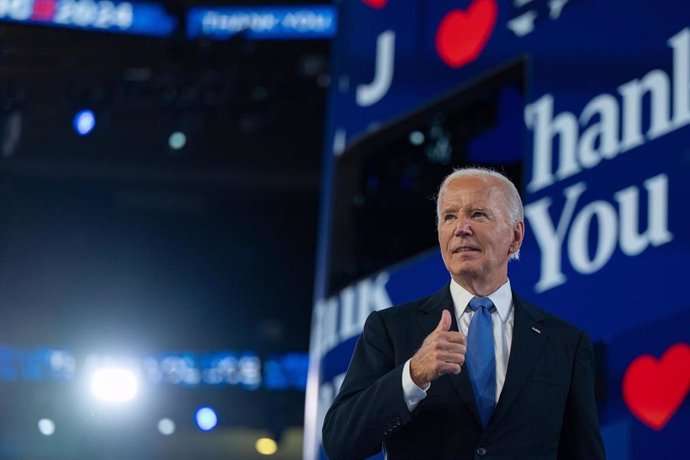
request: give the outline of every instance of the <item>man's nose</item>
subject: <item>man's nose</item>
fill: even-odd
[[[471,220],[465,217],[460,217],[457,221],[456,227],[454,233],[457,236],[464,236],[471,235],[472,233]]]

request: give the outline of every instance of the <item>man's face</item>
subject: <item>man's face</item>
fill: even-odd
[[[439,198],[439,210],[438,237],[443,259],[446,267],[455,281],[475,294],[487,295],[504,283],[507,279],[507,266],[510,255],[519,249],[524,233],[524,225],[522,221],[513,224],[510,220],[506,186],[497,178],[481,176],[467,176],[454,178],[446,185]]]

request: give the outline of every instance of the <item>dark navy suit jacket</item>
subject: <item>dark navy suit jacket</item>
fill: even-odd
[[[410,413],[404,401],[401,381],[404,363],[416,352],[427,335],[437,327],[443,309],[450,309],[454,330],[458,330],[448,284],[442,290],[427,298],[373,313],[368,318],[339,393],[325,417],[323,429],[323,446],[331,460],[348,460],[363,459],[384,450],[388,459],[526,460],[555,459],[599,460],[605,457],[597,416],[594,395],[594,367],[591,341],[586,333],[522,300],[513,292],[514,310],[514,330],[505,384],[487,429],[482,428],[469,379],[465,370],[458,375],[444,375],[432,383],[425,399]]]

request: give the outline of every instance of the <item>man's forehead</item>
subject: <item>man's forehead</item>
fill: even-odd
[[[453,192],[444,194],[441,198],[441,204],[443,208],[473,207],[483,206],[488,204],[492,201],[489,193],[483,192],[451,193]]]
[[[439,198],[442,204],[461,201],[464,202],[484,202],[504,196],[503,184],[497,181],[496,179],[470,176],[469,178],[462,177],[454,179],[447,184],[442,191]],[[492,179],[494,180],[484,180],[486,179]]]

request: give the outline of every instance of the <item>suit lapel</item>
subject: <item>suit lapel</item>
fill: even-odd
[[[424,337],[428,336],[437,326],[440,320],[442,310],[446,309],[450,311],[452,320],[451,330],[459,331],[453,302],[450,292],[450,286],[449,284],[433,295],[423,304],[419,308],[418,320],[423,330]],[[465,402],[470,412],[479,426],[482,426],[468,374],[464,365],[459,375],[449,374],[440,378],[446,378],[450,380],[463,401]]]
[[[521,389],[543,349],[548,337],[548,331],[540,327],[539,323],[545,319],[543,314],[521,299],[513,291],[513,299],[515,309],[513,335],[507,372],[505,382],[495,411],[491,420],[497,420],[508,413],[508,409]]]

